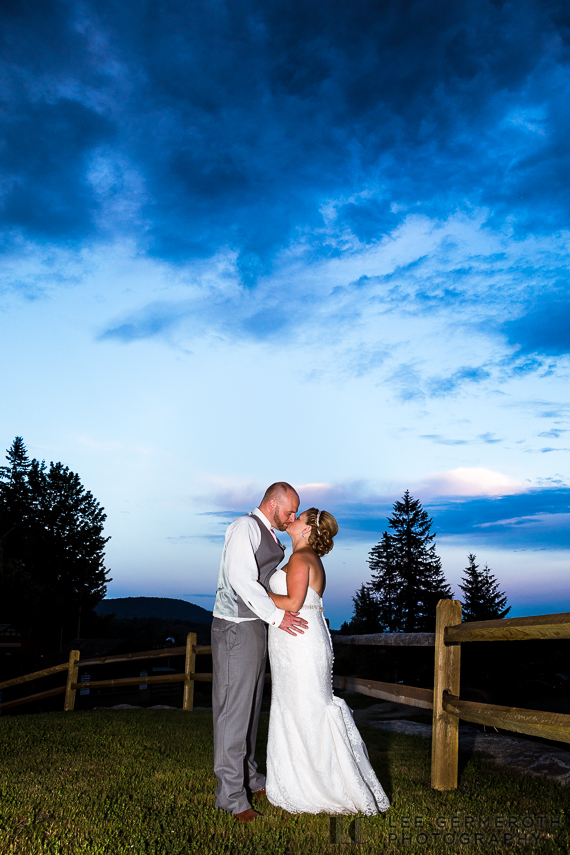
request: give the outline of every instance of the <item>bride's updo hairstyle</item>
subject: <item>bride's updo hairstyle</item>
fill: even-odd
[[[332,549],[334,544],[333,539],[338,532],[338,525],[333,515],[324,510],[319,511],[318,509],[313,507],[305,511],[307,524],[312,526],[312,530],[307,542],[319,557],[329,553]]]

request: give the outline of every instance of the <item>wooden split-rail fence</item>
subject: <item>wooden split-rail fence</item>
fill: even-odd
[[[436,790],[456,790],[458,777],[459,721],[463,720],[488,726],[563,742],[570,743],[570,715],[530,710],[463,700],[460,696],[460,660],[461,644],[471,642],[505,641],[570,638],[570,613],[461,623],[461,602],[452,600],[441,600],[437,607],[435,633],[385,633],[351,636],[333,635],[334,644],[389,646],[431,646],[435,647],[434,688],[430,689],[336,675],[333,679],[334,688],[425,709],[432,710],[432,740],[431,785]],[[71,651],[68,662],[0,683],[1,690],[67,670],[67,685],[0,704],[0,710],[65,693],[64,711],[74,710],[76,691],[82,689],[184,682],[183,710],[192,712],[195,681],[212,682],[212,674],[195,672],[196,655],[211,654],[211,647],[196,645],[196,633],[188,633],[186,646],[80,660],[80,651]],[[146,659],[185,655],[184,672],[157,676],[145,676],[78,682],[78,668]]]
[[[76,691],[99,688],[176,683],[183,682],[183,710],[192,712],[193,706],[194,685],[196,681],[212,682],[212,674],[194,673],[196,654],[211,654],[211,647],[196,645],[196,633],[188,633],[186,646],[106,656],[80,660],[80,651],[76,650],[71,651],[67,662],[5,681],[0,683],[0,690],[16,686],[67,670],[66,685],[24,697],[5,702],[0,704],[0,711],[23,704],[37,701],[60,694],[65,694],[64,711],[74,711]],[[185,667],[182,673],[117,678],[102,680],[91,680],[80,682],[77,677],[79,668],[89,667],[141,660],[161,659],[185,655]]]
[[[460,672],[461,644],[471,642],[505,641],[570,638],[570,613],[461,623],[461,602],[453,600],[441,600],[437,607],[435,634],[403,633],[354,636],[334,636],[335,643],[411,646],[435,646],[434,689],[430,689],[370,681],[364,679],[334,676],[334,687],[343,690],[359,692],[370,696],[432,710],[432,738],[431,783],[433,788],[439,790],[456,790],[458,775],[458,729],[460,720],[563,742],[570,743],[570,715],[530,710],[463,700],[460,697]]]

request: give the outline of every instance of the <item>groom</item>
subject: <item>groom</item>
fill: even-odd
[[[282,629],[292,635],[302,631],[308,624],[297,614],[278,609],[266,592],[270,578],[283,558],[285,548],[276,537],[273,528],[283,532],[294,521],[299,505],[299,497],[293,487],[285,482],[277,482],[268,488],[259,506],[252,513],[237,518],[227,529],[220,568],[212,628],[213,684],[212,698],[214,730],[214,768],[218,783],[216,791],[216,807],[231,813],[241,822],[250,822],[260,815],[252,809],[249,799],[251,793],[265,793],[265,777],[258,772],[254,757],[257,730],[265,678],[267,635],[264,622]]]

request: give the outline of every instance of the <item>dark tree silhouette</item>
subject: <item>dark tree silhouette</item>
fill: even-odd
[[[7,539],[18,527],[22,528],[28,519],[31,509],[31,498],[28,480],[28,473],[31,465],[22,437],[16,437],[6,456],[9,465],[0,467],[0,581],[4,573],[4,552]]]
[[[349,623],[344,622],[341,627],[341,632],[345,634],[355,633],[356,634],[366,634],[380,632],[379,611],[379,604],[377,598],[370,589],[369,585],[362,584],[352,599],[354,606],[352,619]]]
[[[462,579],[463,584],[458,585],[464,594],[464,601],[462,605],[462,614],[463,620],[474,621],[504,618],[511,609],[507,605],[507,596],[499,590],[499,585],[487,564],[481,571],[475,562],[476,554],[468,554],[468,565],[465,569],[465,574]]]
[[[367,614],[373,614],[372,603],[376,601],[378,618],[376,631],[433,631],[438,600],[452,598],[453,594],[442,572],[440,559],[435,552],[435,533],[431,532],[432,520],[419,502],[406,491],[401,501],[394,502],[394,516],[387,518],[391,532],[384,532],[381,540],[370,552],[368,561],[372,572],[372,581],[360,589],[358,605],[361,610],[366,604]],[[347,631],[357,631],[353,621],[357,612],[347,627]],[[368,589],[367,600],[362,593],[364,587]]]
[[[399,629],[407,632],[422,631],[432,631],[434,627],[437,602],[441,599],[450,599],[453,595],[441,569],[441,561],[435,551],[435,533],[431,532],[432,521],[418,499],[413,499],[406,490],[402,500],[394,503],[394,515],[387,519],[392,532],[389,536],[393,558],[398,576],[399,588],[397,604]]]
[[[82,486],[79,476],[61,463],[50,463],[49,469],[43,461],[29,460],[22,438],[17,436],[7,455],[9,465],[0,469],[0,533],[3,549],[2,574],[0,578],[0,598],[2,617],[16,623],[34,637],[47,634],[51,643],[63,627],[70,636],[79,635],[82,612],[89,611],[105,596],[108,573],[104,565],[104,548],[108,538],[103,537],[104,512],[92,494]]]

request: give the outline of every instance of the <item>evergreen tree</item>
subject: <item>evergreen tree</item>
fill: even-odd
[[[419,502],[406,491],[401,501],[395,501],[393,516],[388,519],[391,532],[384,532],[381,540],[370,552],[368,561],[372,572],[372,581],[361,588],[354,601],[356,613],[346,629],[357,632],[359,625],[356,608],[361,612],[364,608],[372,615],[375,600],[377,610],[379,631],[433,631],[437,604],[440,599],[451,599],[453,595],[441,569],[441,561],[435,551],[435,533],[431,532],[432,520]],[[369,589],[365,596],[363,588]]]
[[[440,599],[450,599],[453,595],[441,569],[441,561],[435,551],[435,533],[430,532],[433,521],[422,507],[420,501],[412,498],[407,490],[401,500],[394,503],[394,515],[387,520],[392,531],[390,537],[393,559],[396,564],[399,582],[399,590],[397,603],[399,628],[406,632],[433,631],[437,604]]]
[[[3,543],[4,572],[0,578],[1,617],[15,623],[37,638],[54,643],[63,626],[67,637],[79,635],[81,614],[92,609],[105,596],[108,573],[104,565],[104,547],[108,539],[103,536],[104,512],[90,492],[85,490],[78,476],[61,463],[51,463],[49,469],[43,461],[29,460],[22,440],[18,436],[8,453],[9,466],[0,468],[0,533]]]
[[[482,571],[475,562],[476,554],[468,554],[468,563],[462,582],[459,586],[464,594],[464,602],[462,606],[462,618],[467,621],[478,621],[505,618],[511,607],[505,607],[507,603],[507,596],[499,590],[499,584],[486,563]]]
[[[4,551],[6,542],[8,538],[16,528],[25,525],[31,510],[31,499],[28,481],[28,474],[31,464],[22,437],[16,437],[12,445],[7,451],[6,459],[9,465],[0,467],[0,581],[4,573]]]
[[[380,624],[379,615],[379,604],[376,597],[368,585],[362,584],[352,599],[354,606],[352,620],[348,623],[343,623],[341,627],[341,632],[348,634],[368,634],[380,632],[382,628]]]

